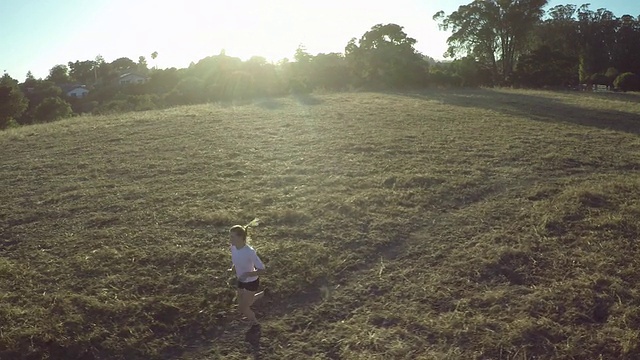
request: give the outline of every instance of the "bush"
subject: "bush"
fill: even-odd
[[[242,71],[234,71],[228,79],[225,88],[224,99],[229,100],[243,100],[250,99],[254,97],[254,81],[253,77],[250,73]]]
[[[184,105],[188,102],[187,101],[186,97],[178,90],[174,89],[168,93],[164,94],[162,97],[162,103],[166,106],[173,106]]]
[[[440,70],[434,70],[430,72],[429,77],[429,82],[433,85],[437,87],[444,86],[448,84],[448,81],[449,77],[447,74]]]
[[[11,118],[6,124],[5,129],[17,128],[21,126],[15,119]]]
[[[152,95],[144,94],[146,95],[135,95],[127,97],[127,101],[131,106],[132,110],[139,111],[152,110],[157,108],[157,103],[159,102],[159,98],[156,94]]]
[[[0,82],[0,129],[7,127],[11,121],[21,116],[28,106],[28,102],[18,87],[12,84],[10,85],[3,85]]]
[[[80,112],[83,113],[93,113],[98,106],[99,106],[99,102],[97,101],[87,101],[89,102],[85,102],[81,105]]]
[[[134,106],[126,100],[111,100],[104,103],[97,107],[94,112],[97,114],[105,114],[125,112],[134,110]]]
[[[614,84],[615,88],[619,89],[623,91],[640,91],[640,79],[637,75],[633,73],[628,72],[620,75],[615,79]]]
[[[456,74],[452,74],[439,70],[435,70],[431,72],[430,71],[428,80],[431,85],[438,87],[444,87],[448,88],[453,87],[461,87],[463,83],[464,79],[460,75]]]
[[[36,122],[50,122],[59,120],[68,117],[72,116],[73,112],[70,104],[64,100],[58,97],[50,97],[45,99],[35,108],[34,115]]]
[[[593,74],[590,79],[592,84],[597,85],[611,85],[609,78],[606,75],[602,74]]]
[[[615,80],[620,73],[619,72],[616,68],[615,68],[612,67],[608,68],[605,74],[609,82],[609,84],[613,84]]]
[[[290,93],[296,95],[310,94],[312,92],[312,88],[309,84],[307,80],[307,79],[298,78],[294,78],[289,81],[289,85]]]
[[[174,105],[191,104],[195,104],[204,102],[204,83],[201,79],[194,77],[187,77],[189,78],[182,79],[176,86],[173,91],[175,91],[179,94],[174,98],[181,100],[175,100],[178,102]]]
[[[117,96],[121,89],[121,87],[117,85],[107,85],[105,86],[98,87],[92,90],[84,100],[91,101],[97,101],[100,103],[104,103],[113,99]]]

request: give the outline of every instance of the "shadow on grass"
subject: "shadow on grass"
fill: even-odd
[[[285,103],[281,99],[275,98],[265,98],[254,101],[255,106],[267,110],[276,110],[281,109],[285,107]],[[306,106],[310,106],[319,105],[325,102],[323,100],[308,94],[294,94],[290,96],[297,104]]]
[[[623,132],[634,134],[640,134],[640,114],[620,110],[600,109],[587,109],[579,106],[563,103],[558,98],[520,93],[505,93],[488,89],[476,89],[474,90],[431,90],[414,93],[395,93],[395,95],[406,96],[419,99],[440,101],[445,104],[463,107],[469,107],[495,111],[508,115],[528,118],[532,120],[557,123],[570,123],[578,125]],[[608,94],[576,93],[576,95],[592,98],[640,102],[640,96],[633,94],[622,94],[614,93]]]
[[[580,92],[582,96],[596,99],[615,100],[620,100],[632,102],[640,102],[640,93],[636,92]]]
[[[245,340],[250,346],[252,355],[255,360],[261,359],[260,350],[261,330],[260,326],[253,326],[245,333]]]
[[[345,266],[331,279],[322,277],[304,287],[304,289],[285,298],[271,295],[266,296],[254,305],[259,318],[264,324],[297,310],[305,309],[324,301],[329,301],[330,295],[336,285],[342,285],[348,283],[355,273],[369,270],[378,264],[374,263],[355,262]],[[207,338],[204,342],[198,342],[190,347],[204,349],[216,346],[225,341],[228,334],[238,334],[238,329],[229,326],[228,322],[223,322],[219,328],[209,333],[205,334]],[[261,343],[261,327],[252,327],[245,334],[245,340],[249,346],[250,352],[254,359],[261,359],[263,354]],[[399,248],[404,245],[404,241],[394,241],[389,243],[382,243],[372,248],[368,248],[365,257],[369,254],[382,254],[387,258],[393,258],[399,255]],[[360,301],[350,301],[346,303],[339,303],[345,299],[341,298],[333,304],[339,304],[343,311],[349,312],[362,305]]]
[[[265,99],[257,100],[255,103],[256,106],[267,110],[275,110],[280,109],[284,107],[283,103],[278,99],[272,98],[267,98]]]
[[[296,100],[299,104],[311,106],[312,105],[318,105],[323,103],[324,101],[318,98],[308,94],[294,94],[296,95],[292,95],[292,98]]]

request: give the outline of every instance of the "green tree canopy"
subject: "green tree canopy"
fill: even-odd
[[[113,70],[117,72],[122,72],[133,71],[137,69],[137,65],[134,61],[127,57],[121,57],[111,62],[110,64]]]
[[[137,65],[137,70],[142,73],[147,73],[148,69],[148,65],[145,57],[143,56],[139,56],[138,62]]]
[[[92,84],[96,82],[97,73],[96,72],[96,62],[91,60],[81,61],[76,61],[74,62],[68,62],[69,71],[69,75],[72,81],[82,84]]]
[[[65,65],[59,64],[61,65],[56,65],[49,70],[49,76],[45,79],[53,82],[58,85],[66,84],[70,82],[69,72],[69,68]]]
[[[517,65],[515,75],[519,84],[528,87],[540,88],[546,86],[552,86],[557,87],[573,85],[577,85],[578,81],[577,62],[577,57],[572,57],[561,52],[552,50],[549,46],[544,45],[533,51],[520,57]]]
[[[14,120],[21,116],[23,112],[27,109],[28,102],[21,91],[18,86],[18,81],[12,78],[6,73],[0,78],[0,128],[5,128],[11,120]]]
[[[34,80],[26,90],[25,95],[28,100],[28,107],[22,116],[16,119],[21,124],[29,124],[35,122],[36,120],[34,116],[35,112],[35,109],[44,99],[54,97],[60,97],[62,93],[61,88],[52,81],[44,80]],[[23,89],[25,86],[27,84],[23,84]]]
[[[354,38],[350,40],[345,49],[345,56],[355,76],[361,81],[362,85],[378,87],[400,87],[416,85],[424,82],[427,74],[428,64],[414,48],[416,40],[407,36],[402,27],[396,24],[377,24],[364,34],[358,41]]]
[[[310,81],[313,87],[319,87],[331,90],[341,90],[347,88],[351,81],[347,62],[344,56],[338,53],[327,53],[329,54],[320,53],[313,57],[311,64],[309,76],[310,76]]]
[[[35,117],[36,121],[41,122],[49,122],[59,120],[64,118],[69,117],[73,114],[70,104],[58,97],[51,97],[43,100],[35,109]]]
[[[442,10],[433,16],[434,20],[439,21],[439,25],[442,30],[451,30],[452,34],[447,40],[449,47],[446,55],[452,57],[460,55],[470,55],[487,64],[493,69],[495,78],[504,81],[509,78],[514,68],[516,57],[528,46],[528,39],[534,26],[539,23],[544,12],[543,8],[548,0],[475,0],[469,4],[460,6],[457,10],[447,16]]]

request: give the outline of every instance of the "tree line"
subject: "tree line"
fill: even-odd
[[[45,79],[37,79],[29,72],[22,83],[5,73],[0,80],[0,128],[52,121],[77,114],[145,110],[187,104],[224,101],[248,101],[255,98],[307,93],[317,90],[338,91],[354,89],[401,89],[405,88],[503,86],[542,88],[575,88],[597,84],[625,91],[640,90],[640,18],[626,14],[618,17],[606,9],[593,10],[587,5],[558,5],[544,12],[547,0],[476,0],[450,13],[438,12],[433,16],[442,30],[451,31],[446,55],[453,60],[438,62],[414,49],[416,40],[406,34],[402,26],[395,24],[377,24],[359,38],[353,38],[347,42],[343,53],[309,54],[302,45],[296,50],[292,60],[285,59],[275,64],[257,56],[245,61],[224,53],[204,58],[186,68],[158,69],[148,64],[144,55],[134,61],[125,57],[107,63],[101,55],[92,60],[75,61],[53,66]],[[85,86],[89,92],[82,98],[68,97],[66,91],[75,84]],[[117,80],[127,73],[136,73],[142,83],[122,84]],[[150,57],[154,61],[159,55],[155,51]]]
[[[469,56],[486,76],[480,81],[491,84],[531,87],[544,87],[575,86],[579,84],[609,85],[624,91],[640,89],[637,76],[640,72],[640,16],[634,17],[628,14],[618,17],[606,9],[591,10],[588,4],[577,6],[572,4],[555,6],[545,13],[542,8],[547,4],[547,0],[476,0],[447,15],[442,12],[435,14],[434,18],[443,30],[451,30],[452,34],[448,39],[448,56]]]

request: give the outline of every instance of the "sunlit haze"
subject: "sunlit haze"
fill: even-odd
[[[292,57],[298,45],[304,45],[309,53],[344,52],[344,48],[351,37],[358,38],[377,23],[394,23],[404,26],[406,33],[417,40],[416,50],[440,60],[446,49],[447,32],[440,31],[431,16],[440,9],[448,13],[471,0],[433,1],[405,0],[385,1],[343,0],[307,1],[279,0],[262,1],[258,0],[235,1],[189,0],[170,2],[124,0],[102,1],[73,0],[45,1],[3,0],[0,4],[0,71],[5,70],[13,77],[22,80],[29,69],[37,77],[45,77],[52,66],[72,61],[93,59],[100,53],[108,62],[124,56],[135,60],[144,55],[151,66],[166,67],[185,67],[207,56],[219,54],[224,48],[227,55],[247,59],[255,55],[262,56],[273,62]],[[616,15],[640,13],[640,7],[631,5],[634,1],[591,1],[593,9],[604,7],[613,11]],[[150,53],[158,51],[157,59],[152,61]],[[552,1],[549,6],[565,3]]]

